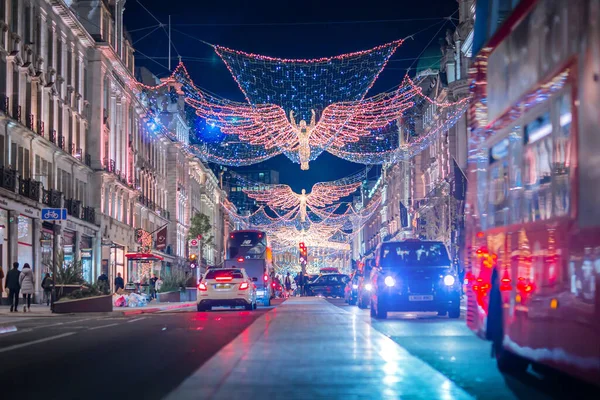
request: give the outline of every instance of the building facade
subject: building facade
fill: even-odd
[[[94,179],[89,141],[90,119],[89,87],[85,84],[89,78],[90,52],[95,48],[95,41],[77,21],[72,13],[63,2],[34,0],[1,0],[0,5],[0,111],[0,162],[1,172],[0,207],[0,263],[5,272],[13,262],[30,263],[37,283],[44,273],[50,271],[54,262],[78,259],[82,261],[84,277],[90,281],[96,279],[101,247],[101,236],[94,205],[94,194],[91,190]],[[54,223],[42,221],[40,211],[45,208],[67,208],[68,219]],[[39,295],[40,285],[35,285]]]
[[[437,136],[430,145],[411,159],[384,166],[379,183],[369,190],[381,190],[382,198],[379,213],[374,214],[356,237],[357,244],[353,246],[353,258],[357,260],[372,253],[378,244],[387,240],[401,240],[414,237],[445,242],[454,257],[458,257],[458,250],[463,224],[463,205],[466,182],[464,176],[467,162],[468,138],[469,131],[467,117],[465,112],[454,125]],[[408,145],[427,132],[440,121],[447,118],[446,111],[435,104],[458,101],[469,96],[468,71],[472,54],[475,0],[459,0],[459,23],[455,30],[448,30],[439,48],[428,48],[417,66],[417,77],[424,94],[436,101],[427,104],[417,113],[409,128],[405,129],[402,121],[398,121],[400,142]],[[359,200],[369,202],[368,194]]]
[[[112,283],[118,273],[128,282],[142,282],[154,272],[165,273],[174,267],[185,268],[187,255],[187,233],[190,217],[196,212],[204,212],[211,218],[215,240],[205,255],[207,265],[215,265],[222,261],[225,239],[229,228],[220,205],[225,195],[216,176],[197,159],[193,159],[183,151],[189,132],[182,110],[182,99],[166,104],[163,123],[178,138],[174,141],[147,118],[150,107],[135,80],[135,63],[131,41],[123,25],[124,0],[114,0],[65,2],[61,0],[0,0],[0,204],[0,265],[5,273],[13,262],[29,263],[34,270],[36,282],[56,264],[81,260],[84,278],[93,283],[100,274],[106,274]],[[41,220],[44,208],[63,208],[67,210],[67,219],[53,222]]]

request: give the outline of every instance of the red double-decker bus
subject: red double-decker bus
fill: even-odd
[[[506,370],[523,370],[530,364],[550,367],[598,385],[600,381],[600,0],[525,0],[509,2],[477,0],[475,42],[481,43],[472,68],[472,102],[470,110],[469,182],[466,206],[465,282],[468,326],[479,335],[492,341],[499,368]],[[518,3],[514,9],[497,10],[494,6]],[[509,16],[498,26],[499,11]]]

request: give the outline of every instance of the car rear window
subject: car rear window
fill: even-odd
[[[205,278],[206,279],[215,279],[218,277],[230,277],[234,279],[244,278],[242,273],[241,270],[237,269],[222,269],[218,270],[209,270]]]

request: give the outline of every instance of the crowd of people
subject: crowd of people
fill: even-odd
[[[274,285],[274,293],[276,297],[304,296],[305,294],[304,286],[310,279],[308,274],[303,274],[299,272],[294,276],[292,277],[291,273],[287,271],[287,275],[281,276],[274,275],[272,278]]]

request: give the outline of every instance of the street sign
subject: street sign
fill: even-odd
[[[198,240],[196,239],[192,239],[189,241],[189,245],[192,246],[198,246]]]
[[[67,219],[67,210],[64,208],[44,208],[41,212],[41,219],[44,220],[48,221],[65,220]]]

